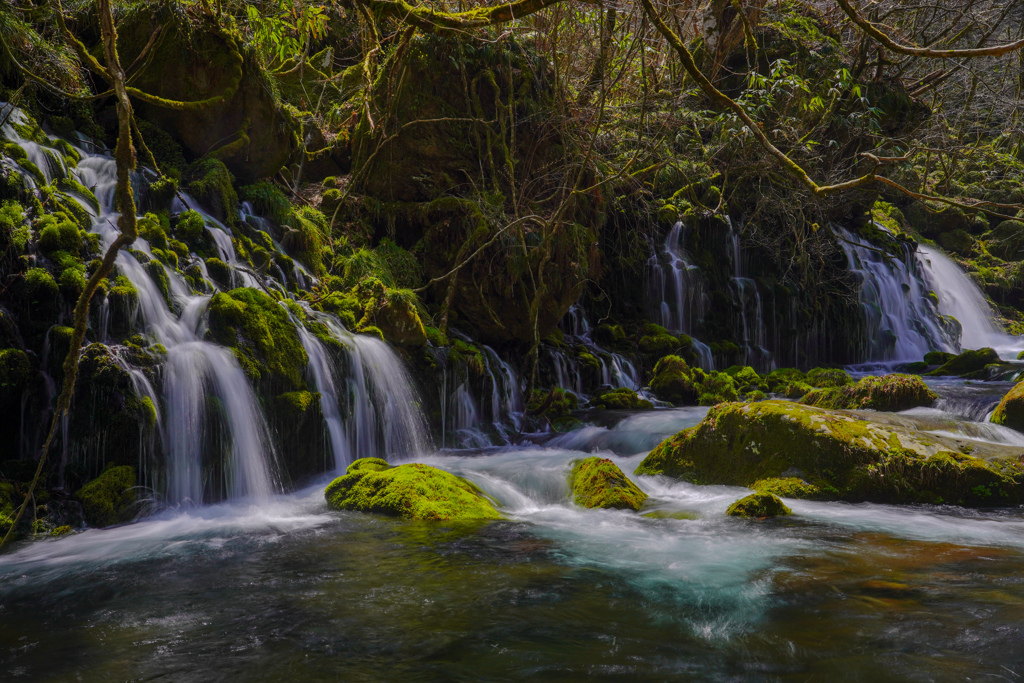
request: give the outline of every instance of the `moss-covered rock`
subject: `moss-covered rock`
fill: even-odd
[[[785,476],[787,477],[774,477],[756,481],[749,487],[758,492],[767,493],[786,498],[810,499],[812,500],[826,497],[824,493],[816,486],[805,481],[798,477]]]
[[[972,506],[1014,504],[1024,499],[1024,487],[1020,484],[1024,469],[1012,448],[990,447],[983,458],[961,452],[961,444],[953,439],[918,430],[896,421],[865,420],[866,414],[832,411],[783,401],[768,401],[748,404],[730,403],[714,407],[700,424],[667,439],[649,454],[636,470],[636,474],[662,474],[686,479],[694,483],[751,486],[763,480],[798,477],[813,486],[813,497],[853,501],[954,503]]]
[[[678,405],[713,405],[725,401],[734,401],[739,398],[735,382],[731,376],[723,372],[705,371],[699,368],[691,368],[680,356],[666,356],[658,361],[654,368],[653,375],[650,385],[652,392],[660,399]]]
[[[940,366],[956,358],[956,354],[938,351],[933,351],[926,354],[923,359],[924,363],[929,366]]]
[[[639,510],[644,504],[648,496],[626,477],[619,467],[609,459],[590,457],[585,459],[574,461],[569,479],[570,486],[575,504],[588,508],[606,508]]]
[[[993,413],[991,419],[993,423],[1002,425],[1011,428],[1020,432],[1024,432],[1024,382],[1020,382],[1013,387],[1002,399]]]
[[[289,390],[305,390],[303,375],[308,359],[297,332],[284,307],[261,291],[250,288],[240,288],[227,292],[220,292],[214,295],[209,306],[209,336],[213,341],[232,348],[249,377],[258,382],[271,382],[273,388],[285,388]]]
[[[39,248],[43,253],[48,254],[61,251],[76,255],[80,252],[83,242],[77,224],[66,218],[63,213],[55,215],[46,215],[40,218],[36,227],[39,234]]]
[[[485,520],[502,518],[491,501],[471,482],[436,468],[421,464],[409,464],[392,467],[379,458],[359,459],[350,465],[343,476],[337,478],[326,487],[325,494],[328,505],[335,509],[377,513],[409,519],[436,521]]]
[[[854,381],[845,370],[834,368],[814,368],[807,372],[804,382],[812,387],[819,388],[833,388],[845,386],[854,383]]]
[[[866,377],[854,384],[835,388],[815,389],[803,396],[800,402],[810,405],[833,409],[868,409],[886,411],[900,411],[921,406],[931,406],[938,397],[919,377],[905,374],[891,374],[879,377]]]
[[[571,392],[558,387],[553,387],[548,391],[535,390],[527,405],[527,413],[533,415],[541,415],[551,420],[567,417],[579,407],[579,398]]]
[[[194,20],[170,5],[148,4],[124,15],[118,23],[119,47],[122,60],[129,64],[139,56],[156,27],[165,26],[146,69],[140,71],[135,86],[152,95],[169,100],[191,102],[207,100],[207,105],[198,107],[168,107],[141,101],[137,105],[138,115],[171,135],[190,159],[208,155],[219,157],[244,182],[274,175],[298,148],[298,126],[279,99],[277,87],[250,47],[242,43],[236,31],[215,22]],[[176,158],[161,157],[173,166],[181,162]]]
[[[635,391],[627,388],[620,388],[605,392],[595,397],[590,403],[592,408],[605,409],[645,410],[654,408],[651,402],[639,397]]]
[[[75,497],[82,505],[86,521],[92,526],[103,527],[130,521],[135,514],[134,505],[137,500],[135,489],[136,483],[135,467],[129,466],[108,467],[100,476],[85,485],[76,492]]]
[[[728,507],[726,514],[730,516],[761,519],[792,514],[792,510],[787,506],[776,496],[770,493],[758,492],[735,501]]]
[[[993,348],[985,348],[974,350],[966,350],[957,356],[949,360],[936,369],[928,374],[934,376],[960,376],[983,370],[987,365],[1001,362],[998,354]]]

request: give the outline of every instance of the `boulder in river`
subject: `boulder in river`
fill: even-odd
[[[838,500],[898,503],[924,502],[984,506],[1016,504],[1024,500],[1024,468],[1019,459],[1019,449],[937,435],[917,428],[909,418],[885,413],[829,410],[782,401],[766,401],[758,403],[727,403],[712,408],[701,424],[672,436],[652,451],[637,468],[636,474],[664,474],[700,484],[752,486],[767,479],[798,478],[806,484],[789,488],[800,497]]]
[[[501,519],[501,515],[487,497],[471,482],[434,467],[417,463],[393,467],[380,458],[362,458],[350,464],[345,475],[337,478],[326,487],[325,496],[329,506],[336,509],[378,513],[409,519],[436,521]]]
[[[103,527],[129,521],[134,517],[134,506],[137,500],[135,489],[136,483],[135,467],[129,466],[113,466],[106,469],[100,476],[86,484],[74,496],[82,505],[86,521],[92,526]]]
[[[725,513],[730,516],[753,518],[765,518],[781,516],[792,514],[792,510],[787,506],[776,496],[770,493],[757,492],[740,499],[731,504]]]
[[[619,467],[610,460],[594,456],[574,462],[570,476],[570,483],[575,503],[583,507],[592,508],[607,508],[639,510],[649,497],[625,476]]]
[[[1002,399],[993,413],[991,419],[993,423],[1005,426],[1024,433],[1024,382],[1020,382],[1011,389]]]
[[[995,349],[987,348],[965,351],[944,363],[939,368],[927,374],[934,376],[962,376],[983,370],[987,365],[1000,363],[1000,359]]]
[[[879,377],[866,377],[854,384],[830,388],[812,390],[801,399],[801,403],[834,409],[869,409],[885,411],[900,411],[921,406],[931,406],[938,397],[919,377],[905,374],[892,374]]]

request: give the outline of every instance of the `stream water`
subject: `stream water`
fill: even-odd
[[[0,664],[8,680],[130,679],[216,680],[220,679],[455,680],[962,680],[994,677],[1014,680],[1024,669],[1024,514],[1016,510],[968,511],[951,507],[789,502],[796,515],[768,522],[726,518],[724,510],[744,488],[695,486],[660,477],[635,477],[653,498],[652,515],[578,508],[569,502],[566,479],[571,461],[587,451],[611,457],[628,473],[662,437],[700,421],[706,409],[688,408],[604,417],[602,424],[523,446],[432,453],[415,458],[472,479],[499,502],[508,520],[482,525],[412,523],[325,509],[320,486],[255,504],[238,502],[165,513],[133,524],[27,545],[0,561]],[[937,382],[951,406],[984,406],[995,390],[978,392],[969,383]],[[933,410],[933,417],[964,438],[980,438],[955,410]]]

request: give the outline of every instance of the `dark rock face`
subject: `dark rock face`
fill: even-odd
[[[252,55],[242,51],[233,36],[212,24],[205,24],[198,30],[190,30],[170,16],[168,9],[158,9],[150,13],[133,14],[120,28],[123,63],[130,64],[136,58],[157,26],[162,24],[166,27],[150,63],[134,84],[139,90],[166,100],[193,103],[214,99],[207,106],[167,107],[139,100],[134,103],[138,113],[170,134],[182,147],[186,156],[192,159],[211,154],[221,158],[238,180],[244,183],[275,174],[297,150],[297,127],[267,82],[268,76],[262,72]]]

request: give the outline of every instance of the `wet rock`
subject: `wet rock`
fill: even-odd
[[[136,483],[135,468],[130,466],[116,466],[107,468],[100,476],[88,483],[76,492],[75,497],[82,505],[85,519],[93,527],[103,527],[129,521],[133,518],[135,512],[134,507],[137,500],[135,489]]]
[[[758,492],[740,499],[731,504],[725,513],[730,516],[753,518],[765,518],[781,516],[792,514],[792,510],[787,506],[776,496],[770,493]]]
[[[610,460],[596,457],[592,457],[575,461],[569,479],[574,501],[578,505],[589,508],[606,508],[639,510],[649,497],[625,476],[619,467]]]
[[[591,407],[599,409],[617,409],[640,410],[652,409],[653,405],[651,402],[639,397],[636,391],[626,388],[619,388],[602,393],[596,397],[591,402]]]
[[[984,370],[987,365],[1000,363],[1000,359],[997,353],[993,348],[985,348],[965,351],[944,363],[939,368],[927,374],[934,376],[961,376]]]
[[[700,424],[669,438],[650,453],[636,470],[637,474],[664,474],[699,484],[726,484],[752,487],[765,480],[782,479],[795,468],[812,488],[789,487],[788,495],[838,500],[907,503],[913,502],[950,503],[972,506],[1016,504],[1024,498],[1024,469],[1016,449],[972,442],[936,435],[916,428],[911,421],[892,414],[828,410],[782,401],[768,401],[749,404],[729,403],[714,407]]]
[[[500,514],[489,499],[471,482],[436,468],[421,464],[409,464],[393,467],[379,458],[366,458],[355,461],[347,468],[346,473],[329,484],[324,493],[329,506],[335,509],[377,513],[409,519],[439,521],[501,519]]]
[[[679,356],[669,355],[659,360],[654,369],[650,387],[657,398],[678,405],[714,405],[721,402],[738,400],[738,395],[734,379],[727,374],[713,371],[709,372],[688,366],[685,360]]]
[[[1012,388],[1002,399],[993,413],[991,419],[993,423],[1005,426],[1024,433],[1024,381]]]
[[[892,374],[880,377],[865,377],[856,383],[838,388],[814,389],[801,398],[801,403],[834,409],[868,409],[886,411],[900,411],[921,406],[931,406],[938,397],[919,377],[903,374]]]

